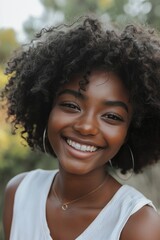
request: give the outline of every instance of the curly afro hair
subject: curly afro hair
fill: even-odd
[[[6,70],[9,80],[5,88],[1,94],[2,99],[7,98],[8,106],[8,115],[11,119],[15,130],[19,125],[23,127],[21,134],[26,140],[31,149],[38,149],[43,151],[43,133],[46,126],[53,102],[57,92],[62,85],[70,80],[71,76],[75,73],[84,72],[84,80],[79,85],[83,89],[88,82],[87,77],[91,69],[103,66],[106,70],[115,72],[123,81],[129,92],[134,111],[128,134],[128,142],[133,152],[135,160],[135,168],[134,170],[137,174],[146,165],[156,162],[160,159],[160,39],[157,33],[147,27],[141,26],[128,25],[122,30],[107,28],[99,20],[89,17],[84,17],[77,21],[71,25],[63,25],[42,30],[31,43],[22,47],[8,63]],[[124,173],[131,168],[126,151],[123,146],[112,162],[121,169]]]

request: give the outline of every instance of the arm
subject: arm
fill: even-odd
[[[23,173],[18,175],[12,179],[11,179],[7,185],[5,192],[4,202],[3,217],[3,224],[4,228],[5,240],[9,240],[10,236],[11,225],[12,223],[13,209],[15,193],[19,185],[23,179],[25,177],[26,173]]]
[[[158,213],[151,207],[149,206],[145,206],[131,217],[130,218],[127,223],[123,230],[121,235],[120,240],[160,240],[160,217]]]

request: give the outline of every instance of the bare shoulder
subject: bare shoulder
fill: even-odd
[[[10,180],[7,185],[5,191],[4,201],[3,216],[3,223],[4,227],[5,239],[7,240],[9,239],[11,224],[12,220],[13,212],[14,199],[16,191],[19,185],[26,175],[28,173],[21,173]]]
[[[123,230],[121,236],[120,240],[143,240],[141,239],[150,240],[159,240],[160,238],[160,216],[152,207],[148,206],[145,206],[137,212],[131,216]]]
[[[11,201],[14,201],[14,196],[17,189],[19,185],[26,175],[28,173],[24,172],[26,173],[21,173],[12,178],[8,183],[5,190],[5,202],[8,201],[11,203]]]
[[[16,190],[21,182],[27,174],[27,172],[23,172],[25,173],[21,173],[12,178],[8,183],[6,187],[6,192],[11,191],[16,191]]]

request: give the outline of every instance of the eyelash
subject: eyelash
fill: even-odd
[[[115,121],[123,122],[124,120],[122,117],[114,113],[107,113],[103,115],[102,118],[102,119],[106,121],[117,122]],[[61,103],[60,106],[61,106],[75,112],[79,112],[81,111],[80,107],[76,104],[71,102],[64,102],[66,103]]]
[[[70,109],[76,110],[77,112],[77,110],[80,111],[80,107],[77,105],[73,103],[67,102],[65,103],[61,103],[60,106]]]
[[[118,121],[123,122],[124,121],[122,117],[114,113],[108,113],[102,116],[104,117],[102,117],[106,122],[107,120],[114,121]]]

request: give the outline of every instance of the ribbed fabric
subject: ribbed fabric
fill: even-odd
[[[29,172],[23,180],[16,191],[14,204],[13,219],[12,223],[10,240],[52,240],[49,229],[47,225],[46,218],[46,202],[49,191],[55,175],[57,172],[57,170],[53,171],[41,170],[40,169]],[[154,207],[151,201],[146,198],[139,192],[132,187],[127,185],[123,185],[116,193],[108,204],[103,208],[99,214],[95,219],[79,237],[74,240],[119,240],[121,232],[130,216],[136,212],[145,205],[149,205]]]

